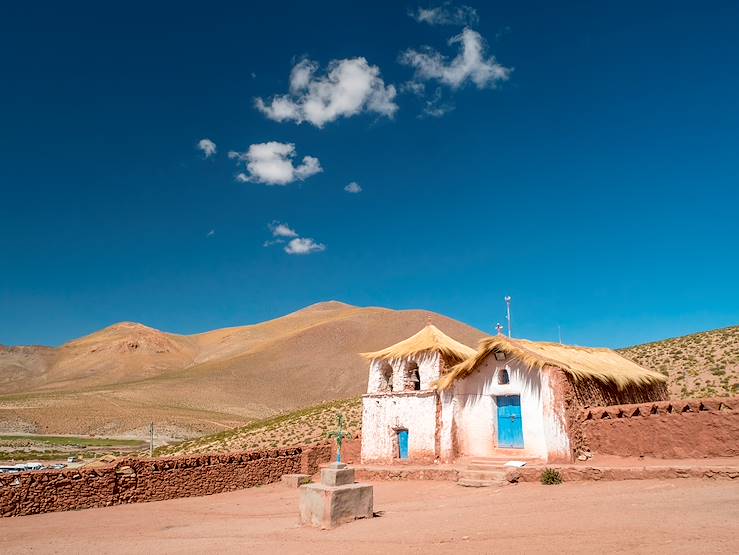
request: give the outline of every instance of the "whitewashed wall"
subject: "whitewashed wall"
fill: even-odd
[[[397,457],[397,446],[396,439],[397,429],[404,428],[408,430],[409,448],[409,459],[433,457],[435,450],[436,418],[436,395],[433,390],[387,394],[368,394],[363,397],[362,454],[362,462],[381,461],[388,462]]]
[[[422,353],[412,358],[394,359],[387,361],[376,359],[371,362],[368,383],[368,393],[375,393],[381,391],[381,387],[383,382],[383,369],[385,364],[389,364],[393,370],[393,392],[399,392],[404,390],[407,370],[409,362],[414,362],[418,365],[421,390],[426,390],[431,389],[432,383],[439,379],[440,357],[439,353]]]
[[[498,441],[496,396],[509,395],[520,395],[524,445],[522,455],[550,459],[569,456],[569,439],[567,435],[563,416],[557,413],[548,373],[535,370],[514,361],[498,361],[491,355],[466,379],[458,380],[451,391],[442,394],[442,419],[441,442],[442,457],[447,461],[451,458],[455,439],[458,450],[457,456],[494,456]],[[497,373],[498,369],[508,369],[509,384],[498,385]]]

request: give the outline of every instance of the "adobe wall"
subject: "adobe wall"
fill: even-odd
[[[361,459],[363,463],[380,463],[384,464],[399,463],[398,454],[397,432],[404,429],[408,431],[408,444],[409,454],[408,463],[420,464],[433,462],[436,455],[436,393],[432,390],[365,394],[362,399],[363,405],[361,451]]]
[[[580,425],[582,450],[589,450],[594,453],[630,457],[642,456],[669,459],[719,457],[739,457],[739,398],[711,398],[703,399],[620,405],[582,410]]]
[[[514,360],[498,361],[489,355],[479,366],[476,372],[455,382],[451,391],[442,393],[441,439],[443,460],[461,457],[493,457],[497,455],[498,441],[497,397],[509,395],[520,395],[521,415],[524,449],[520,450],[521,455],[549,460],[570,460],[570,443],[567,431],[566,420],[562,415],[563,410],[555,392],[555,382],[559,375],[550,371],[540,372]],[[504,370],[508,372],[508,382],[500,384],[497,376]]]
[[[330,460],[331,447],[326,445],[265,451],[176,457],[155,459],[131,459],[118,461],[110,467],[69,469],[8,474],[0,474],[0,515],[6,517],[107,506],[119,504],[155,501],[183,497],[207,495],[277,482],[284,473],[316,473],[319,464]]]
[[[350,439],[344,439],[342,446],[342,462],[349,464],[359,464],[361,461],[361,442],[362,440],[361,435]],[[336,443],[332,441],[331,444],[331,456],[330,454],[331,461],[335,461],[337,454],[337,447]]]
[[[574,460],[580,452],[589,450],[583,432],[582,424],[584,419],[582,411],[591,407],[603,407],[620,405],[628,403],[640,403],[665,401],[667,397],[667,390],[665,384],[640,387],[631,387],[621,390],[614,386],[609,386],[594,380],[577,380],[562,370],[549,368],[548,372],[551,384],[557,404],[558,414],[562,414],[569,439],[570,460]],[[568,457],[563,457],[563,462]]]

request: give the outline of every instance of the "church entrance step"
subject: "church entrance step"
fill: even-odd
[[[459,478],[457,484],[466,487],[486,487],[502,485],[506,483],[506,471],[499,467],[495,470],[479,470],[469,469],[460,471]]]
[[[468,479],[462,478],[458,480],[457,484],[464,487],[485,487],[498,486],[503,485],[503,482],[495,480],[486,480]]]
[[[504,482],[506,479],[506,472],[501,470],[494,471],[484,470],[475,470],[469,469],[460,471],[460,479],[482,480],[487,481],[493,481]]]
[[[495,471],[503,469],[505,463],[490,464],[484,463],[486,464],[480,463],[471,463],[467,465],[468,470],[489,471]]]
[[[498,469],[504,467],[508,463],[512,461],[520,461],[530,465],[543,463],[544,461],[540,459],[528,457],[519,457],[515,458],[511,457],[489,458],[478,458],[474,458],[467,461],[467,468],[482,470],[489,469]]]

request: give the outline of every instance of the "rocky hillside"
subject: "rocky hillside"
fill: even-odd
[[[627,348],[620,352],[643,366],[660,372],[669,377],[670,394],[672,398],[689,398],[693,397],[739,395],[739,326],[705,332]]]

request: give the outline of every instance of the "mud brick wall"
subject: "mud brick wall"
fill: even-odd
[[[580,452],[589,450],[583,435],[582,420],[582,411],[591,407],[605,407],[611,405],[619,405],[629,403],[640,403],[655,402],[667,400],[667,390],[665,384],[648,385],[640,387],[633,386],[620,390],[614,385],[610,386],[594,380],[574,380],[570,375],[559,369],[549,369],[550,382],[554,390],[559,412],[563,415],[566,429],[570,439],[571,454],[569,459],[574,459]]]
[[[739,456],[739,398],[709,398],[691,400],[658,402],[612,406],[582,410],[580,425],[583,449],[588,449],[594,453],[623,456],[642,456],[669,459]]]
[[[305,472],[311,474],[317,472],[319,464],[330,459],[330,445],[311,447],[299,447],[277,450],[150,459],[133,459],[121,460],[108,467],[71,469],[0,475],[0,516],[13,516],[170,499],[183,497],[207,495],[266,484],[279,481],[283,474]]]
[[[361,461],[361,436],[344,440],[342,446],[342,462],[349,464],[359,464]],[[331,445],[331,460],[335,460],[337,453],[337,446],[334,441]]]
[[[332,451],[333,442],[328,442],[330,443],[319,444],[303,448],[300,470],[300,473],[311,475],[316,474],[319,470],[319,466],[324,463],[330,462],[333,460]]]

